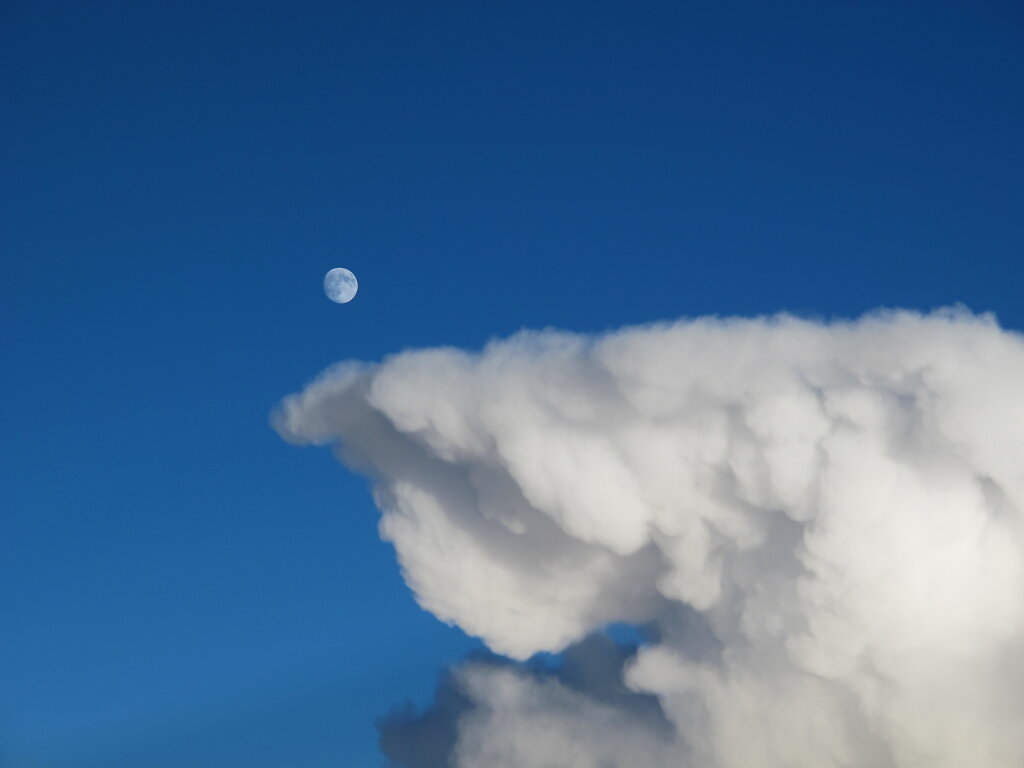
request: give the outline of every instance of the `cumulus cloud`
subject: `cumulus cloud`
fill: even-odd
[[[453,764],[486,768],[509,765],[557,765],[569,768],[615,765],[665,765],[674,748],[673,728],[664,715],[657,697],[629,690],[622,682],[624,666],[635,657],[636,646],[619,646],[603,634],[595,634],[570,647],[559,657],[557,667],[546,664],[513,665],[498,658],[475,659],[443,675],[432,706],[421,715],[406,707],[380,722],[381,746],[392,765],[407,768],[449,768]]]
[[[521,333],[473,353],[448,348],[403,352],[378,364],[342,363],[282,402],[272,418],[281,435],[292,442],[332,445],[344,463],[372,478],[382,536],[393,543],[406,581],[423,607],[512,659],[565,650],[611,622],[647,623],[657,639],[609,670],[622,690],[658,706],[639,709],[562,680],[513,666],[466,664],[445,683],[460,704],[446,720],[448,739],[435,750],[459,768],[517,766],[682,766],[686,768],[955,768],[1024,766],[1024,573],[1024,340],[987,317],[951,309],[927,315],[893,311],[830,324],[792,318],[704,319],[632,328],[596,337],[546,331]]]

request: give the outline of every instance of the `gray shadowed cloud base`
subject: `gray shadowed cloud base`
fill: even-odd
[[[667,721],[656,697],[630,690],[622,683],[624,666],[636,655],[636,647],[618,645],[604,634],[596,633],[564,650],[554,667],[543,664],[513,664],[499,657],[478,658],[444,674],[437,688],[432,706],[420,714],[408,706],[379,721],[381,748],[391,765],[406,768],[449,768],[458,740],[460,723],[478,722],[503,717],[490,700],[478,698],[474,692],[480,688],[503,687],[514,694],[513,709],[517,718],[527,714],[536,722],[529,727],[548,727],[555,721],[563,728],[572,729],[572,717],[582,719],[580,713],[600,713],[617,724],[612,734],[618,741],[626,730],[635,734],[623,758],[637,758],[635,743],[645,743],[664,752],[671,743],[672,725]],[[542,692],[543,707],[528,713],[519,711],[524,704],[536,705],[532,692]],[[605,759],[613,757],[618,746],[608,744]]]
[[[889,311],[831,325],[787,317],[695,320],[625,329],[601,336],[526,331],[473,353],[448,348],[403,352],[378,364],[342,363],[281,403],[272,422],[291,442],[333,445],[341,461],[372,478],[382,537],[394,544],[404,577],[423,607],[513,660],[566,650],[566,666],[601,671],[575,678],[521,665],[469,661],[443,679],[434,706],[425,713],[399,713],[382,724],[382,746],[394,761],[416,768],[447,763],[462,768],[669,766],[684,768],[1020,768],[1024,754],[1024,511],[1024,340],[985,316],[949,309],[928,315]],[[611,622],[644,623],[655,629],[654,641],[627,655],[589,636]],[[426,758],[408,753],[418,741]]]

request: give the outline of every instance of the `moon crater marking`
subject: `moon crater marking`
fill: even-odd
[[[331,301],[342,304],[351,301],[355,296],[358,290],[358,282],[354,274],[348,269],[337,267],[328,271],[324,278],[324,292]]]

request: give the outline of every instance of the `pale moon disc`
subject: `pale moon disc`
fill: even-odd
[[[337,267],[328,271],[324,278],[324,290],[327,297],[332,301],[338,303],[347,303],[355,297],[358,289],[358,282],[354,274],[348,269]]]

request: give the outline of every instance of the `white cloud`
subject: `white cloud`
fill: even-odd
[[[577,701],[569,688],[507,669],[466,668],[461,684],[474,707],[462,717],[453,754],[459,766],[680,765],[702,768],[846,767],[1017,768],[1024,763],[1024,662],[1024,341],[986,316],[947,310],[936,314],[878,313],[850,323],[823,324],[790,318],[706,319],[628,329],[598,337],[527,331],[473,354],[447,348],[401,353],[377,365],[342,364],[283,402],[273,422],[288,441],[336,445],[347,464],[373,478],[383,537],[394,543],[407,582],[423,606],[514,659],[563,648],[610,622],[652,622],[660,637],[625,668],[623,684],[656,697],[672,728],[669,737],[600,702]]]

